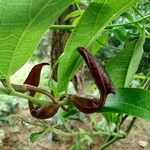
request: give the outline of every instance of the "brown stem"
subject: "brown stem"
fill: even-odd
[[[35,91],[39,93],[43,94],[49,97],[51,99],[49,100],[53,100],[51,101],[57,104],[59,102],[55,99],[57,98],[54,98],[52,94],[46,90],[39,87],[34,86],[26,84],[22,85],[19,85],[11,84],[15,91],[22,92],[22,93],[30,91],[30,90]]]

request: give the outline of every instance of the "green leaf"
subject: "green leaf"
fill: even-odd
[[[102,1],[95,2],[91,2],[89,6],[85,12],[82,16],[79,22],[73,31],[65,47],[64,52],[63,58],[61,60],[58,69],[58,90],[61,91],[66,90],[67,92],[67,88],[69,81],[73,76],[79,67],[81,63],[82,62],[78,53],[76,50],[79,47],[90,47],[92,44],[100,35],[106,26],[109,24],[117,17],[132,5],[136,1],[134,0],[120,0],[122,1],[114,0],[100,0]]]
[[[121,88],[123,89],[118,89],[115,95],[111,94],[108,97],[105,106],[98,112],[106,112],[119,113],[126,114],[142,118],[146,120],[150,120],[150,91],[145,90],[141,89],[131,88]]]
[[[9,75],[13,74],[15,72],[30,58],[37,46],[41,38],[46,31],[49,27],[57,18],[67,6],[73,2],[73,0],[40,0],[31,0],[33,1],[27,0],[20,0],[22,1],[14,0],[9,0],[3,1],[5,0],[0,0],[0,55],[0,79],[2,79]]]
[[[35,132],[30,134],[30,140],[33,144],[34,143],[38,140],[47,133],[44,131],[40,131],[42,132]]]
[[[143,46],[145,39],[145,35],[144,30],[143,32],[139,38],[138,40],[135,40],[128,43],[127,44],[124,50],[121,52],[115,57],[110,60],[106,65],[106,69],[108,73],[109,73],[112,80],[115,86],[119,88],[120,87],[129,87],[130,84],[134,74],[135,74],[137,70],[143,54]]]
[[[57,83],[53,80],[51,80],[50,83],[50,88],[53,92],[55,97],[58,97],[56,98],[60,97],[60,95],[57,90]]]

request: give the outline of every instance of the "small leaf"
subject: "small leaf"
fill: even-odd
[[[47,133],[48,132],[42,131],[40,132],[34,132],[30,134],[30,139],[31,143],[34,143]]]
[[[51,80],[50,83],[50,88],[53,92],[55,97],[58,97],[56,98],[60,97],[60,95],[57,90],[57,83],[53,80]]]

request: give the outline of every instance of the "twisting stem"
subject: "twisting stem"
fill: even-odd
[[[53,103],[47,100],[43,100],[27,95],[23,94],[23,93],[28,91],[30,90],[34,90],[40,93],[42,93],[46,95],[52,100],[54,101],[54,97],[47,91],[44,89],[37,87],[29,85],[18,85],[10,84],[10,81],[9,76],[7,79],[2,81],[3,85],[7,87],[5,88],[1,88],[2,92],[3,90],[5,94],[6,92],[8,95],[20,97],[25,99],[29,100],[38,106],[49,106],[53,104]],[[62,106],[68,103],[68,100],[64,100],[66,101],[60,102],[56,101],[57,104],[61,106]]]
[[[45,95],[49,97],[51,101],[52,100],[54,103],[58,103],[58,101],[54,98],[52,94],[46,90],[39,87],[34,86],[26,84],[22,85],[18,85],[12,84],[12,87],[16,90],[14,91],[22,92],[26,92],[32,90],[40,93]]]

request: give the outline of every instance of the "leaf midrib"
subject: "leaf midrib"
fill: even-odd
[[[149,113],[150,113],[150,110],[146,109],[145,109],[142,107],[132,104],[125,102],[121,101],[120,103],[122,103],[128,106],[128,105],[133,107],[137,109],[143,110]],[[117,101],[117,103],[118,103],[118,102]],[[127,109],[126,108],[126,110],[127,110]]]
[[[51,0],[48,0],[46,3],[35,16],[33,19],[27,26],[22,33],[22,34],[19,40],[18,41],[17,45],[16,45],[15,49],[14,49],[12,54],[11,57],[8,70],[7,74],[8,76],[9,74],[8,73],[10,73],[10,66],[13,59],[14,54],[18,47],[24,36],[27,31],[31,26],[35,20],[45,8],[49,2]],[[50,4],[51,5],[54,3]]]

